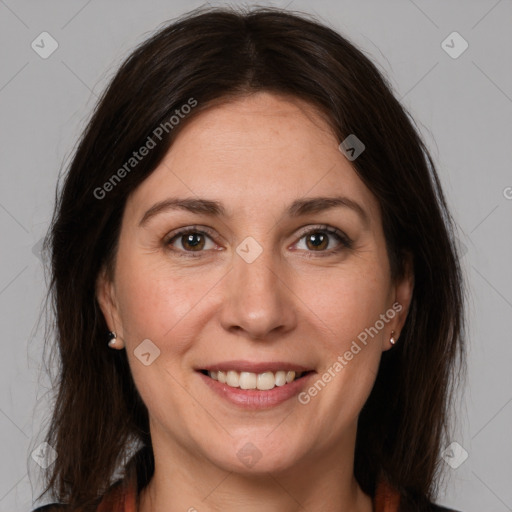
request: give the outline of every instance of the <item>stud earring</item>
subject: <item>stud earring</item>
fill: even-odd
[[[389,340],[392,345],[395,345],[396,341],[394,337],[393,336],[393,335],[395,331],[393,330],[392,329],[391,334],[390,340]]]
[[[110,339],[108,342],[108,346],[111,348],[114,348],[116,344],[116,340],[117,336],[115,332],[111,331],[108,334],[108,335]]]

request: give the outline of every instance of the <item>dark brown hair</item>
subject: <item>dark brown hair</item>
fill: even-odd
[[[457,384],[465,374],[464,321],[464,286],[454,237],[455,224],[447,208],[435,166],[407,111],[394,96],[388,81],[364,53],[334,30],[306,14],[271,8],[240,9],[224,8],[200,8],[158,30],[126,59],[101,97],[77,147],[56,204],[45,247],[51,254],[51,281],[49,286],[55,318],[59,366],[54,409],[46,439],[59,455],[47,472],[45,493],[72,507],[92,505],[107,489],[117,471],[122,470],[129,448],[139,445],[149,448],[148,473],[152,471],[148,413],[132,380],[125,351],[110,350],[107,346],[107,325],[96,300],[95,282],[103,267],[112,275],[123,210],[128,196],[153,172],[183,126],[208,106],[259,91],[269,91],[306,101],[325,117],[339,141],[354,133],[367,148],[351,165],[379,202],[393,277],[403,276],[406,253],[412,255],[414,268],[414,290],[409,312],[397,346],[383,353],[376,383],[359,417],[354,473],[362,489],[373,497],[378,478],[383,474],[402,494],[403,510],[423,510],[436,495],[441,469],[440,451],[449,440],[450,413]],[[173,129],[166,131],[153,149],[127,175],[110,186],[106,198],[99,198],[97,192],[170,117],[193,97],[198,105]]]

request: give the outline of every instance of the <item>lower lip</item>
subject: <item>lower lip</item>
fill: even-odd
[[[198,371],[197,373],[210,388],[219,395],[231,403],[242,408],[254,410],[257,409],[266,409],[271,408],[280,404],[300,393],[302,389],[306,386],[309,379],[316,372],[311,372],[300,378],[282,386],[275,386],[273,389],[264,391],[260,390],[246,390],[239,388],[235,388],[220,382]]]

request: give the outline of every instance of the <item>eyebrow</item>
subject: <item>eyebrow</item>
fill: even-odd
[[[213,217],[229,217],[227,211],[223,205],[218,201],[199,198],[180,198],[172,197],[157,203],[147,210],[142,217],[139,223],[139,227],[143,226],[153,217],[162,213],[174,210],[181,210],[190,212],[196,214],[201,214]],[[321,212],[340,207],[348,208],[356,212],[367,227],[370,220],[367,213],[360,204],[349,198],[342,196],[331,196],[327,197],[321,196],[316,197],[297,199],[289,206],[285,213],[289,216],[294,218],[307,215],[308,214]]]

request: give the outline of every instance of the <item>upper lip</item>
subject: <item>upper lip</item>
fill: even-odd
[[[280,370],[302,372],[312,371],[313,369],[296,363],[275,361],[271,362],[254,362],[242,360],[234,360],[232,361],[225,361],[197,368],[197,370],[218,371],[227,371],[232,370],[240,372],[262,373],[266,371],[270,371],[275,372]]]

